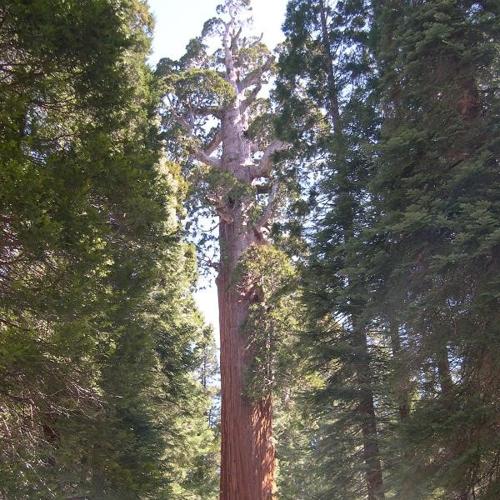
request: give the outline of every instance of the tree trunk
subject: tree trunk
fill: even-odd
[[[356,368],[358,382],[361,388],[361,394],[359,406],[363,439],[363,454],[366,470],[366,482],[368,493],[368,500],[381,500],[385,498],[377,432],[377,426],[373,393],[371,388],[372,378],[368,350],[366,333],[357,327],[356,315],[354,313],[351,318],[353,325],[353,340],[359,356]],[[346,143],[342,126],[337,85],[334,68],[334,58],[332,54],[326,7],[324,0],[320,0],[319,6],[321,37],[325,59],[325,68],[327,76],[327,100],[326,105],[332,126],[337,158],[346,159]],[[344,214],[344,242],[354,239],[354,212],[352,208],[354,204],[347,173],[345,169],[347,162],[342,166],[338,166],[337,180],[341,182],[341,191],[338,195],[338,199],[343,201],[343,205],[348,207]]]
[[[220,235],[221,264],[217,281],[219,305],[221,345],[221,371],[222,405],[221,426],[222,444],[221,485],[220,500],[271,500],[273,495],[275,454],[272,439],[272,404],[270,396],[255,402],[245,395],[247,373],[252,364],[253,354],[248,346],[247,335],[241,330],[247,318],[250,304],[249,299],[239,293],[233,283],[234,271],[240,257],[251,244],[256,243],[256,237],[243,228],[240,206],[231,210],[231,218],[229,222],[221,220]]]
[[[399,331],[399,326],[396,322],[391,321],[389,329],[390,329],[390,335],[393,358],[396,362],[397,370],[396,374],[398,379],[398,384],[395,388],[395,394],[398,407],[399,418],[401,422],[405,421],[408,417],[410,412],[410,398],[409,394],[410,382],[407,368],[404,364],[403,353]]]
[[[448,349],[445,344],[440,346],[436,355],[437,361],[437,366],[440,386],[442,395],[445,399],[449,399],[452,392],[453,386],[448,355]]]
[[[368,495],[368,500],[382,500],[385,498],[381,463],[378,442],[377,424],[373,393],[371,388],[372,380],[371,368],[369,362],[369,357],[367,339],[366,333],[358,327],[354,327],[353,332],[358,352],[358,360],[356,368],[356,372],[361,391],[359,410],[361,418],[361,425],[363,440],[363,454],[366,470],[366,480]]]
[[[192,101],[179,106],[178,122],[191,137],[191,157],[223,175],[207,198],[219,215],[219,241],[220,253],[219,274],[217,278],[221,348],[221,397],[222,401],[221,430],[222,446],[220,496],[221,500],[267,500],[273,497],[275,454],[272,439],[272,409],[271,394],[258,399],[246,393],[248,373],[252,368],[255,354],[249,346],[248,333],[243,331],[252,298],[241,292],[235,282],[235,271],[242,255],[254,244],[265,244],[265,236],[274,208],[272,196],[274,184],[270,181],[274,153],[283,149],[283,142],[274,140],[263,149],[261,142],[265,137],[253,140],[247,134],[251,119],[260,113],[252,109],[274,60],[258,43],[241,36],[245,23],[244,18],[245,6],[243,2],[234,2],[227,0],[222,9],[229,18],[221,23],[225,80],[234,92],[234,96],[224,104],[220,104],[220,95],[215,106],[192,108]],[[267,180],[270,190],[268,204],[264,207],[256,195],[258,180]],[[210,130],[214,133],[202,145],[197,133],[209,126],[205,120],[208,115],[220,122]],[[260,51],[265,60],[240,52],[251,48]],[[253,216],[257,207],[263,210],[261,218],[254,222]],[[197,113],[204,118],[196,125],[193,115]],[[211,69],[218,68],[220,57]]]
[[[327,108],[330,116],[334,134],[334,136],[338,136],[342,135],[340,119],[340,112],[337,88],[333,62],[334,60],[331,48],[330,37],[328,28],[327,15],[324,0],[320,0],[320,11],[321,33],[323,47],[326,58],[325,58],[327,77],[328,95],[329,102]]]
[[[394,393],[398,409],[399,421],[402,425],[407,421],[410,415],[410,389],[411,385],[409,368],[406,363],[405,351],[401,344],[400,327],[399,322],[393,319],[389,321],[389,329],[393,360],[395,366],[394,389]],[[403,481],[397,491],[398,498],[411,498],[414,487],[414,479],[413,475],[403,474]],[[406,466],[413,462],[413,456],[411,451],[408,447],[404,447],[401,455],[399,461]]]

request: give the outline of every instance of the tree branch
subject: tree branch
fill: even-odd
[[[222,138],[223,139],[221,130],[218,130],[213,138],[206,146],[204,150],[206,154],[210,156],[214,151],[216,151],[219,146],[222,142]]]
[[[261,216],[258,220],[254,226],[254,230],[262,234],[262,230],[267,227],[270,222],[274,216],[278,205],[279,183],[274,183],[271,187],[268,202]]]
[[[270,56],[263,65],[251,72],[238,83],[238,91],[242,92],[241,91],[253,85],[261,84],[262,80],[262,77],[265,72],[269,70],[274,62],[274,57]]]
[[[251,177],[253,179],[261,177],[267,177],[270,175],[273,165],[273,157],[275,153],[286,150],[291,146],[283,141],[278,140],[274,140],[264,151],[263,155],[258,164],[252,168]]]
[[[253,48],[257,46],[261,43],[263,39],[264,33],[261,33],[259,37],[251,43],[249,44],[249,48]]]
[[[192,153],[191,151],[191,156],[195,159],[203,163],[216,169],[222,169],[222,163],[220,159],[209,156],[206,152],[198,148],[194,147]]]
[[[231,37],[231,50],[235,52],[237,52],[238,48],[238,42],[243,30],[243,28],[241,25],[237,32],[233,35]]]
[[[203,116],[203,117],[212,115],[216,117],[216,118],[220,118],[221,117],[223,112],[223,108],[216,106],[197,107],[193,107],[189,106],[189,108],[190,112],[198,116]]]
[[[237,75],[235,67],[233,54],[232,50],[233,44],[233,40],[231,36],[230,31],[234,23],[233,19],[225,24],[225,29],[223,38],[224,56],[224,61],[226,69],[228,80],[236,89],[237,86]]]
[[[211,149],[213,145],[211,142],[206,151],[192,143],[191,147],[190,156],[199,161],[207,165],[217,169],[222,169],[222,163],[221,159],[210,156],[213,151],[217,150],[218,143],[212,151]],[[199,138],[194,133],[192,124],[185,118],[178,114],[172,109],[172,113],[176,122],[184,128],[194,142],[199,142]]]
[[[240,112],[243,113],[247,110],[250,105],[255,101],[262,87],[262,86],[259,82],[254,88],[248,96],[241,102],[240,107]]]

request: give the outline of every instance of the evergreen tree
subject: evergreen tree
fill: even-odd
[[[371,12],[369,2],[316,2],[298,0],[289,2],[285,27],[287,42],[280,63],[281,75],[279,92],[285,109],[283,133],[296,141],[298,151],[310,165],[315,163],[317,180],[310,192],[315,218],[311,237],[310,257],[304,276],[311,320],[310,333],[303,340],[309,344],[314,367],[323,373],[326,383],[317,393],[321,416],[318,436],[325,476],[324,499],[339,495],[345,498],[354,498],[365,491],[369,499],[384,498],[376,402],[376,352],[368,308],[370,299],[362,256],[364,250],[361,235],[372,219],[367,183],[372,167],[372,160],[368,146],[377,139],[376,116],[370,100],[374,62],[369,46]],[[294,129],[290,130],[289,123],[295,123]]]
[[[273,170],[273,155],[286,147],[282,142],[273,139],[272,110],[269,101],[260,97],[259,93],[271,74],[274,59],[259,38],[246,35],[249,0],[227,0],[217,8],[219,17],[207,21],[201,36],[188,44],[186,54],[179,61],[161,60],[157,74],[164,76],[166,105],[164,123],[172,154],[184,158],[189,177],[198,188],[194,204],[219,219],[219,255],[217,285],[218,289],[221,339],[221,374],[222,396],[221,421],[222,454],[221,473],[221,498],[262,499],[271,497],[274,484],[275,454],[272,436],[272,406],[270,393],[267,388],[252,397],[247,392],[248,374],[259,359],[258,345],[262,340],[260,332],[246,328],[252,307],[264,300],[257,276],[253,282],[238,283],[238,271],[247,259],[257,258],[254,252],[261,251],[260,257],[270,256],[267,237],[280,197],[279,186]],[[214,54],[208,50],[208,41],[212,36],[220,45]]]
[[[250,0],[225,0],[179,61],[162,60],[154,75],[146,64],[153,23],[143,0],[6,0],[0,8],[0,498],[218,499],[231,499],[417,499],[484,500],[499,498],[500,318],[499,35],[499,2],[462,0],[289,0],[275,93],[264,99],[261,92],[276,74],[274,57],[259,39],[248,35]],[[221,404],[219,409],[217,356],[211,330],[205,326],[191,295],[197,279],[196,251],[183,237],[186,199],[192,223],[218,218],[218,238],[209,231],[198,231],[199,246],[218,253],[216,266],[221,324]],[[221,44],[213,53],[209,48],[214,38]]]
[[[196,345],[202,342],[202,325],[190,296],[194,273],[194,252],[180,240],[181,202],[185,188],[175,165],[160,163],[160,143],[155,125],[158,96],[152,74],[146,64],[152,24],[146,7],[141,1],[11,0],[0,5],[0,352],[0,494],[8,498],[88,497],[93,498],[172,498],[175,452],[198,431],[178,433],[179,421],[203,417],[206,405],[203,388],[194,383],[192,374],[199,362]],[[192,456],[205,456],[204,450],[193,450]]]
[[[290,1],[286,25],[287,41],[281,65],[280,95],[288,111],[283,132],[288,140],[295,140],[309,167],[320,164],[321,170],[309,176],[305,185],[317,214],[317,228],[306,225],[304,235],[311,244],[311,258],[304,275],[312,327],[304,341],[327,383],[311,427],[318,443],[319,472],[328,488],[317,496],[351,498],[378,497],[367,467],[367,490],[359,489],[360,445],[364,444],[364,460],[367,465],[366,445],[353,430],[364,421],[353,418],[359,410],[360,395],[372,394],[379,457],[383,457],[385,494],[399,498],[493,498],[498,495],[496,420],[498,409],[498,381],[492,367],[498,365],[498,272],[497,268],[498,172],[498,97],[495,93],[498,64],[498,8],[494,2],[388,2],[374,3],[362,2],[319,2]],[[364,339],[353,329],[352,319],[364,325]],[[365,364],[361,379],[359,366]]]
[[[416,386],[410,413],[401,429],[405,453],[398,473],[400,494],[408,498],[495,498],[498,494],[498,445],[495,416],[498,412],[498,377],[492,366],[498,366],[498,211],[499,207],[498,146],[498,96],[496,92],[498,69],[498,6],[496,2],[443,1],[429,2],[385,2],[377,8],[376,34],[381,75],[380,89],[383,124],[377,173],[372,185],[380,216],[375,228],[373,241],[377,247],[373,270],[379,277],[376,310],[389,309],[391,320],[406,352],[399,356],[399,366],[413,379]]]

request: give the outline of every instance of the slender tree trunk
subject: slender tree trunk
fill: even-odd
[[[369,362],[369,357],[367,339],[366,333],[360,328],[354,327],[353,332],[358,352],[358,361],[356,365],[356,373],[361,392],[359,407],[363,440],[363,453],[366,469],[366,480],[368,495],[368,500],[381,500],[385,499],[383,480],[378,441],[377,421],[376,416],[373,392],[371,388],[372,380],[371,368]]]
[[[395,394],[398,407],[399,418],[401,422],[405,421],[409,415],[409,396],[408,392],[410,385],[408,370],[404,365],[404,361],[402,358],[403,351],[401,345],[401,341],[399,331],[399,326],[396,322],[392,321],[389,328],[393,358],[396,362],[397,369],[396,374],[398,378],[397,385],[395,388]]]
[[[244,229],[241,223],[241,208],[237,207],[231,210],[231,222],[221,221],[220,230],[221,265],[217,282],[219,303],[221,344],[222,436],[221,500],[268,500],[273,496],[275,453],[272,441],[272,405],[270,396],[260,401],[253,401],[245,395],[246,376],[252,362],[253,354],[248,346],[247,335],[241,330],[247,317],[250,303],[248,298],[239,294],[233,283],[234,271],[240,257],[251,244],[256,243],[256,237]]]
[[[325,57],[327,75],[328,97],[329,102],[327,106],[335,136],[341,135],[342,131],[341,128],[340,111],[335,74],[333,63],[333,56],[331,48],[330,37],[328,28],[327,15],[324,0],[320,0],[320,16],[323,48],[325,53],[326,59]]]
[[[377,424],[373,394],[371,387],[372,381],[372,376],[369,358],[366,333],[356,325],[357,319],[353,313],[351,319],[353,326],[353,341],[359,357],[356,368],[358,382],[361,388],[361,395],[359,406],[363,439],[363,454],[366,470],[366,481],[368,493],[368,500],[381,500],[385,498],[381,463],[378,443]],[[327,12],[324,0],[320,0],[319,5],[321,32],[321,37],[325,59],[325,67],[327,79],[327,101],[326,105],[332,126],[337,158],[346,157],[346,147],[342,123],[331,43],[328,23]],[[353,238],[354,213],[352,209],[353,204],[348,177],[341,166],[337,177],[342,186],[342,192],[338,194],[338,199],[348,200],[349,209],[345,214],[346,223],[344,229],[344,238],[346,242]]]
[[[409,369],[405,364],[404,349],[401,345],[401,341],[399,329],[399,323],[395,320],[390,320],[389,326],[389,330],[393,360],[395,367],[395,385],[394,389],[396,402],[398,406],[399,423],[406,423],[410,414],[410,386],[411,386]],[[403,474],[403,480],[397,492],[399,498],[411,498],[414,487],[414,480],[413,475]],[[408,466],[413,460],[412,452],[407,447],[403,447],[399,460],[403,465]]]
[[[436,357],[439,381],[443,402],[451,414],[455,405],[453,388],[454,384],[451,373],[448,348],[445,342],[438,348]],[[462,455],[466,450],[466,436],[464,441],[460,435],[457,435],[456,439],[450,440],[448,453],[451,460],[455,460]],[[455,491],[454,497],[458,500],[467,500],[471,498],[469,486],[465,485]]]
[[[448,355],[448,349],[446,345],[441,345],[436,355],[439,380],[440,385],[442,394],[444,398],[448,399],[452,391],[453,385]]]

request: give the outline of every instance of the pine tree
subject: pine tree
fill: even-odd
[[[376,116],[369,100],[374,62],[369,48],[370,2],[314,2],[301,0],[289,2],[285,30],[287,42],[281,61],[280,95],[287,113],[283,116],[286,123],[295,123],[295,131],[284,125],[283,131],[298,143],[297,149],[310,164],[319,163],[319,180],[310,192],[316,216],[310,259],[304,276],[311,319],[310,334],[303,340],[311,345],[311,356],[326,379],[326,386],[318,392],[322,408],[322,435],[320,439],[327,475],[323,496],[340,495],[346,498],[355,497],[365,489],[368,499],[384,498],[375,394],[375,352],[370,334],[371,324],[368,308],[370,299],[363,264],[360,260],[363,250],[362,232],[370,225],[371,211],[367,185],[372,166],[372,159],[367,148],[376,138]],[[364,450],[360,455],[357,450],[359,445]],[[364,488],[360,475],[364,472]]]
[[[493,498],[498,495],[498,445],[494,415],[498,413],[498,378],[492,369],[498,362],[498,132],[498,97],[495,93],[495,76],[498,72],[498,5],[494,2],[385,2],[378,7],[376,20],[377,56],[381,73],[380,89],[383,124],[377,173],[372,186],[380,214],[374,233],[378,248],[373,272],[379,276],[378,311],[391,302],[391,318],[407,352],[399,361],[411,360],[405,368],[417,385],[410,411],[402,428],[404,463],[397,474],[401,494],[408,498]]]

